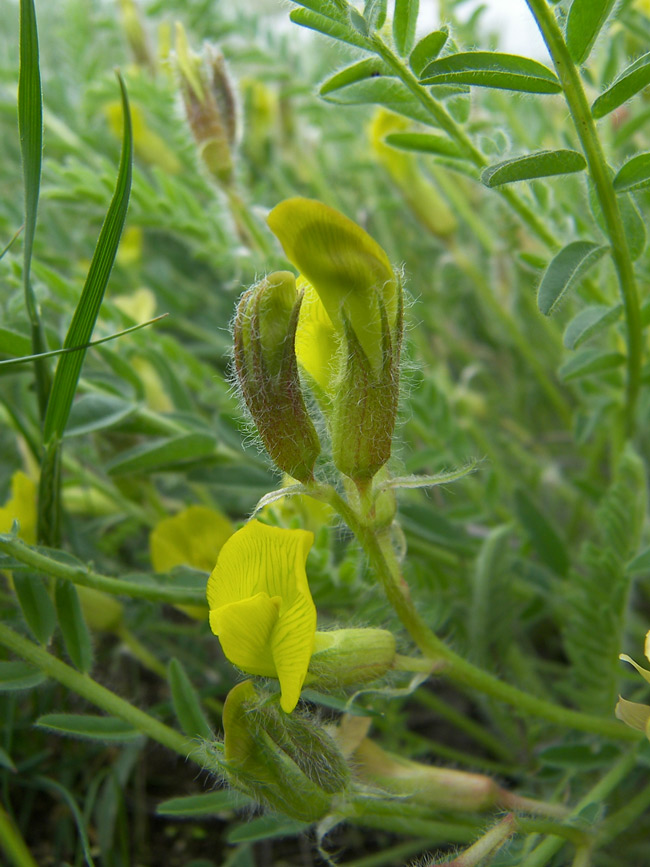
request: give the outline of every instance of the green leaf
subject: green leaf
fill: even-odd
[[[33,573],[18,573],[14,575],[14,584],[17,597],[27,624],[35,637],[41,644],[46,645],[49,641],[56,625],[56,615],[53,603],[41,577]]]
[[[586,241],[575,241],[564,247],[550,262],[543,276],[539,287],[537,299],[539,311],[545,315],[550,315],[570,288],[578,282],[597,261],[608,251],[609,247]]]
[[[490,188],[504,184],[544,177],[567,174],[585,170],[586,162],[582,154],[576,151],[565,149],[552,151],[542,151],[506,160],[488,167],[482,172],[481,180],[484,185]]]
[[[137,405],[113,396],[98,394],[89,394],[81,397],[73,403],[65,433],[66,438],[82,435],[107,428],[117,424],[135,413],[137,409]]]
[[[631,191],[641,189],[650,185],[650,153],[643,153],[637,155],[624,164],[616,175],[613,182],[614,188],[618,193]]]
[[[138,738],[142,735],[128,723],[116,717],[85,714],[52,713],[41,716],[36,722],[36,726],[61,734],[101,741],[121,743],[132,741]]]
[[[613,371],[625,364],[625,356],[618,352],[605,352],[601,350],[587,349],[579,352],[562,365],[558,372],[559,376],[566,382],[575,380],[583,377]]]
[[[611,744],[567,744],[545,748],[536,755],[541,764],[553,767],[578,769],[582,771],[591,770],[610,766],[620,754],[620,748]]]
[[[384,77],[374,77],[353,83],[325,97],[326,101],[341,105],[378,104],[396,113],[430,126],[434,124],[431,117],[418,100],[405,86],[402,82],[394,78]]]
[[[435,60],[424,68],[421,75],[421,84],[463,84],[534,93],[554,94],[562,91],[559,80],[549,68],[529,58],[495,52],[474,51],[454,54]]]
[[[305,7],[310,10],[324,16],[328,17],[345,24],[348,20],[347,13],[335,0],[293,0],[297,5]]]
[[[0,766],[12,771],[15,771],[16,769],[15,765],[9,755],[4,749],[0,748]]]
[[[30,354],[32,346],[31,340],[25,335],[13,331],[9,329],[0,327],[0,355],[19,356]]]
[[[650,571],[650,547],[646,548],[635,557],[627,564],[626,571],[630,573],[641,573]]]
[[[386,136],[384,141],[391,146],[401,150],[446,156],[451,158],[466,159],[464,155],[453,141],[446,136],[433,134],[419,133],[393,133]]]
[[[586,60],[599,33],[614,5],[615,0],[573,0],[568,15],[566,26],[566,41],[573,61],[577,64],[581,64]]]
[[[128,98],[122,78],[118,76],[121,91],[124,120],[124,132],[121,157],[115,191],[99,236],[79,302],[76,308],[64,342],[64,348],[81,346],[89,342],[98,316],[117,251],[128,207],[132,173],[132,132]],[[86,351],[81,349],[59,357],[44,424],[43,440],[46,444],[62,436],[67,423]]]
[[[650,51],[639,58],[622,72],[612,85],[593,102],[591,109],[593,117],[597,119],[602,118],[621,105],[645,87],[650,83]]]
[[[46,677],[44,673],[30,665],[24,662],[18,661],[0,661],[0,692],[29,689],[39,685],[45,681]]]
[[[31,326],[31,352],[42,353],[47,349],[41,323],[37,302],[31,283],[31,264],[37,217],[41,177],[43,138],[42,99],[37,25],[34,0],[20,0],[20,64],[18,90],[18,119],[22,158],[25,202],[23,282],[26,308]],[[44,415],[50,389],[50,376],[46,361],[40,359],[35,362],[36,381],[40,413]]]
[[[74,666],[84,674],[88,672],[92,666],[93,656],[92,644],[88,628],[86,624],[75,585],[71,582],[59,580],[56,585],[55,596],[56,607],[60,629],[64,640],[67,652]]]
[[[629,193],[620,193],[618,197],[618,203],[630,251],[631,258],[635,260],[639,258],[645,249],[646,239],[645,223],[638,210],[632,197]],[[588,186],[589,203],[596,222],[604,234],[608,237],[608,229],[594,185],[590,180]]]
[[[365,0],[363,16],[371,30],[380,30],[385,24],[387,13],[387,0]]]
[[[225,811],[237,810],[252,803],[248,797],[234,790],[223,789],[212,792],[196,795],[173,798],[160,803],[155,811],[159,815],[182,817],[192,817],[216,815]]]
[[[294,836],[304,833],[310,826],[302,822],[282,816],[269,815],[256,818],[234,828],[227,835],[226,839],[230,844]]]
[[[189,433],[170,438],[144,443],[122,453],[108,463],[106,468],[110,475],[123,475],[128,473],[153,472],[180,466],[202,459],[214,456],[216,447],[216,442],[213,436],[201,433]]]
[[[409,64],[414,74],[419,78],[424,68],[438,57],[448,38],[448,31],[444,29],[433,32],[422,38],[416,45],[410,55],[409,60]]]
[[[324,82],[321,86],[319,92],[322,97],[326,95],[356,82],[366,79],[391,74],[389,69],[385,63],[379,58],[374,57],[365,59],[351,65],[336,73]]]
[[[369,51],[371,50],[368,40],[355,28],[309,9],[293,9],[290,15],[290,20],[295,23],[306,28],[314,30],[330,37]]]
[[[407,56],[412,47],[415,37],[416,27],[419,10],[419,0],[395,0],[395,7],[393,21],[393,37],[396,49],[401,56]]]
[[[520,522],[540,560],[558,575],[565,576],[568,571],[570,560],[566,545],[559,532],[556,528],[541,511],[523,488],[518,488],[515,493],[515,509]]]
[[[191,737],[200,737],[206,739],[213,739],[214,735],[201,707],[200,702],[190,681],[182,665],[177,659],[172,658],[168,666],[168,680],[170,685],[175,713],[183,731]]]
[[[583,343],[619,319],[623,309],[622,304],[612,307],[601,305],[589,306],[578,313],[567,326],[563,338],[564,346],[568,349],[575,349]]]

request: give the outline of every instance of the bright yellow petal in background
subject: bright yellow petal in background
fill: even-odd
[[[285,712],[291,712],[297,703],[312,653],[316,626],[316,612],[310,592],[305,569],[306,559],[314,534],[303,530],[291,530],[267,526],[253,519],[232,536],[224,545],[215,568],[208,581],[207,594],[212,629],[219,637],[226,657],[234,664],[251,674],[279,677],[281,688],[281,706]]]
[[[313,287],[302,278],[297,284],[304,292],[295,339],[295,350],[297,359],[302,368],[310,375],[326,394],[335,390],[339,343],[335,329],[320,298]]]
[[[343,321],[341,314],[343,307],[366,354],[373,365],[380,366],[382,357],[382,327],[378,300],[381,295],[391,326],[397,315],[397,285],[387,254],[368,233],[338,211],[318,201],[300,197],[296,197],[281,202],[268,215],[268,224],[282,245],[288,258],[317,291],[329,316],[338,331],[342,331]]]
[[[23,471],[18,471],[13,474],[11,481],[11,494],[4,506],[0,507],[0,533],[10,533],[14,520],[18,521],[19,528],[18,536],[30,545],[36,544],[37,509],[37,493],[36,484]]]

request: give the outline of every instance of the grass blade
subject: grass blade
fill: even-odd
[[[23,167],[25,207],[23,281],[26,307],[31,327],[32,349],[34,354],[41,354],[47,349],[35,295],[31,283],[31,263],[37,216],[41,175],[43,134],[42,101],[37,25],[34,0],[20,0],[20,62],[18,96],[18,112],[19,132]],[[37,393],[41,418],[45,415],[50,383],[49,369],[44,359],[36,359],[35,366]]]

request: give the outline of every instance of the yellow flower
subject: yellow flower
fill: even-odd
[[[13,474],[11,481],[11,496],[4,506],[0,507],[0,533],[10,533],[14,520],[18,521],[19,527],[19,537],[32,546],[36,543],[37,511],[37,494],[35,482],[22,471],[18,471]]]
[[[303,530],[290,530],[267,526],[253,519],[228,539],[221,551],[216,565],[208,581],[207,594],[212,631],[218,636],[225,655],[233,664],[249,674],[279,678],[281,689],[281,708],[289,714],[296,706],[313,651],[316,626],[316,611],[309,589],[305,568],[306,558],[313,541],[313,534]]]
[[[650,740],[650,706],[640,703],[632,702],[620,697],[615,710],[616,717],[624,722],[629,726],[645,733]],[[631,664],[644,679],[650,683],[650,671],[640,666],[630,657],[626,654],[621,654],[619,658]],[[646,634],[644,651],[647,659],[650,661],[650,631]]]
[[[222,547],[233,532],[233,526],[227,518],[215,510],[204,506],[193,505],[158,523],[150,535],[150,554],[153,567],[155,572],[168,572],[178,565],[185,565],[207,572],[211,571]],[[185,605],[177,607],[193,618],[204,620],[205,616],[205,609],[198,606]]]
[[[395,324],[399,305],[399,287],[387,256],[382,247],[358,225],[336,210],[318,201],[299,197],[295,197],[282,202],[271,211],[268,218],[269,226],[281,243],[288,258],[314,288],[331,322],[339,335],[343,336],[345,330],[344,319],[348,320],[372,366],[377,370],[381,368],[384,331],[380,306],[384,307],[391,331]]]

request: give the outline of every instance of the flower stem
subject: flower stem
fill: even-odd
[[[544,0],[526,0],[547,46],[564,91],[565,98],[588,165],[589,171],[603,215],[611,245],[611,250],[625,312],[628,345],[626,399],[626,428],[628,436],[634,433],[635,413],[640,387],[643,350],[642,341],[642,327],[638,289],[628,242],[617,198],[610,173],[577,67],[572,59],[553,12]]]
[[[108,577],[94,572],[82,565],[74,566],[52,558],[27,545],[23,541],[8,534],[0,534],[0,551],[36,571],[45,575],[72,582],[77,585],[87,587],[114,595],[122,595],[175,605],[205,605],[205,594],[187,589],[146,584]]]
[[[87,675],[78,672],[20,634],[0,622],[0,644],[7,648],[26,661],[34,665],[46,674],[104,711],[125,721],[144,734],[185,758],[189,758],[200,764],[198,747],[198,743],[188,738],[134,706],[95,681]]]
[[[527,714],[544,719],[558,725],[622,740],[639,741],[640,733],[626,727],[616,720],[594,716],[567,708],[529,694],[505,682],[469,662],[449,648],[429,627],[418,612],[411,598],[409,589],[401,574],[399,564],[393,550],[388,530],[377,531],[364,523],[346,501],[331,486],[315,483],[309,492],[317,498],[327,501],[354,533],[366,554],[389,601],[414,642],[423,654],[434,663],[442,663],[441,673],[455,681],[506,703]]]

